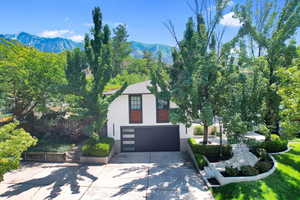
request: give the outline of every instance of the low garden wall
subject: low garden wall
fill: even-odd
[[[97,164],[107,164],[115,153],[115,147],[116,145],[114,144],[111,150],[109,155],[105,157],[98,157],[84,156],[80,156],[80,163],[84,163]]]
[[[23,156],[23,161],[29,161],[46,162],[65,162],[67,157],[67,154],[65,153],[47,152],[24,152]]]

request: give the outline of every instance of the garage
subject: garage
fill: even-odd
[[[179,126],[172,125],[168,126],[149,126],[121,127],[121,152],[141,152],[174,151],[180,151]]]

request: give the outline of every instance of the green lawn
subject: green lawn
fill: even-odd
[[[59,139],[42,139],[40,140],[39,140],[37,145],[28,149],[28,152],[58,152],[62,153],[68,151],[72,148],[73,144],[68,141],[69,140]]]
[[[216,200],[300,200],[300,143],[289,143],[294,148],[287,153],[279,155],[274,156],[277,161],[277,170],[270,176],[262,180],[258,181],[251,182],[235,183],[231,184],[218,188],[213,188],[213,194]]]

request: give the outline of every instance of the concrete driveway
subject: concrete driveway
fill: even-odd
[[[213,199],[210,192],[205,187],[202,180],[195,172],[191,164],[184,154],[177,152],[153,152],[149,153],[122,153],[114,157],[109,165],[95,166],[73,164],[45,163],[27,163],[20,169],[12,172],[5,175],[5,180],[0,183],[0,199],[37,200],[48,199],[77,200],[104,200],[108,199],[121,200],[141,200],[145,199],[154,200],[183,200],[208,200]]]

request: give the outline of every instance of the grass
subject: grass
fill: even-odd
[[[38,144],[35,146],[28,149],[28,152],[57,152],[61,153],[69,151],[75,145],[68,141],[69,140],[59,138],[55,139],[51,139],[47,138],[48,139],[39,139]]]
[[[264,179],[258,181],[237,183],[229,184],[219,188],[213,188],[213,194],[216,200],[300,200],[300,143],[290,143],[289,145],[293,147],[293,149],[287,153],[282,154],[274,156],[277,161],[277,168],[275,172],[270,176]]]

